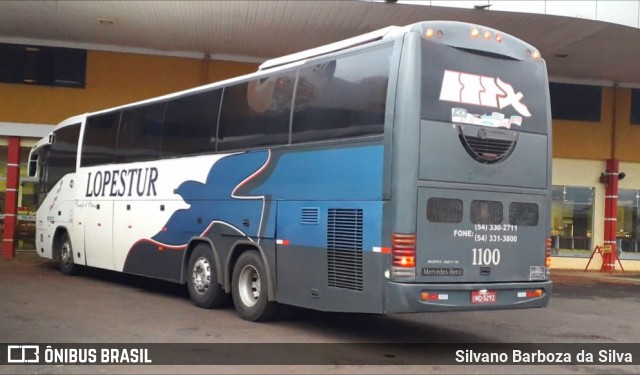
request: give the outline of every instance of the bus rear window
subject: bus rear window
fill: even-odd
[[[422,41],[422,92],[421,115],[422,119],[468,124],[546,134],[549,108],[548,89],[544,63],[540,61],[522,61],[509,58],[498,58],[492,54],[481,54],[427,41]]]

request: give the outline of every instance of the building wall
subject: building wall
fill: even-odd
[[[631,89],[627,88],[618,88],[616,94],[616,107],[615,148],[614,153],[616,158],[622,161],[640,162],[640,147],[638,147],[640,139],[640,126],[631,124],[630,116],[631,114]],[[636,187],[640,187],[640,184],[636,184]]]
[[[640,126],[632,125],[630,120],[631,106],[631,88],[622,88],[604,87],[602,96],[601,119],[598,123],[588,122],[553,120],[553,184],[595,188],[593,208],[593,246],[603,244],[604,236],[604,208],[605,186],[599,182],[600,174],[605,170],[606,160],[613,157],[620,160],[620,171],[626,174],[625,178],[619,181],[619,189],[640,190]],[[555,256],[552,263],[554,268],[584,269],[589,258]],[[624,259],[622,261],[625,270],[640,270],[640,261]],[[601,257],[596,254],[588,269],[597,270],[601,267]]]
[[[606,161],[602,160],[584,160],[576,159],[554,158],[553,163],[553,175],[552,179],[554,185],[566,185],[590,187],[595,187],[593,211],[594,215],[592,236],[594,245],[604,245],[604,209],[605,185],[599,182],[600,173],[605,170]],[[640,189],[640,162],[627,162],[621,161],[619,170],[626,174],[625,178],[619,181],[619,189],[625,189],[636,190]],[[581,257],[574,257],[554,256],[552,260],[552,268],[585,269],[589,258]],[[621,259],[621,261],[625,270],[631,270],[640,271],[640,260]],[[589,266],[589,270],[599,270],[601,266],[601,257],[596,254]],[[615,269],[619,269],[617,262]]]
[[[606,87],[602,90],[601,113],[601,118],[599,122],[556,120],[553,121],[553,156],[559,158],[599,159],[605,160],[611,157],[611,141],[613,121],[613,112],[614,88]]]
[[[622,161],[631,161],[640,162],[640,148],[637,141],[640,140],[640,126],[631,124],[630,118],[631,110],[631,88],[624,88],[602,87],[601,118],[599,122],[553,120],[553,158],[571,158],[595,160],[606,160],[614,157]],[[614,137],[616,142],[611,143]]]

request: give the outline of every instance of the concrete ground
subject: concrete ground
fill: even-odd
[[[185,287],[165,282],[88,268],[81,276],[69,277],[61,274],[53,262],[41,259],[31,253],[19,253],[15,260],[0,260],[0,343],[326,343],[593,343],[601,345],[638,342],[640,327],[637,320],[640,297],[640,273],[610,274],[591,272],[553,270],[554,292],[550,306],[544,309],[397,315],[390,316],[326,313],[291,308],[287,317],[270,323],[250,323],[237,318],[233,307],[216,310],[202,310],[191,305]],[[427,373],[640,373],[640,366],[586,365],[524,366],[470,366],[398,365],[370,366],[365,359],[361,365],[342,365],[336,360],[336,364],[316,366],[132,366],[35,366],[15,365],[0,367],[0,373],[321,373]]]

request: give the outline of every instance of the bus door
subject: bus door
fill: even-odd
[[[82,211],[84,231],[86,261],[88,266],[109,269],[114,269],[113,238],[113,201],[81,201],[80,206],[78,211]]]
[[[85,224],[84,217],[84,211],[77,202],[74,202],[75,206],[73,210],[73,219],[71,225],[71,231],[70,229],[69,234],[74,254],[74,263],[86,265],[85,238],[84,228]]]

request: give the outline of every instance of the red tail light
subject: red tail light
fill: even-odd
[[[392,277],[397,278],[415,278],[416,254],[416,238],[415,234],[402,234],[394,233],[392,236],[392,247],[391,251],[392,259]]]
[[[547,239],[546,237],[545,256],[545,266],[548,268],[552,267],[551,266],[552,243],[552,239],[548,237]]]
[[[403,267],[410,268],[415,267],[416,243],[416,239],[415,234],[392,234],[392,251],[393,267]]]

